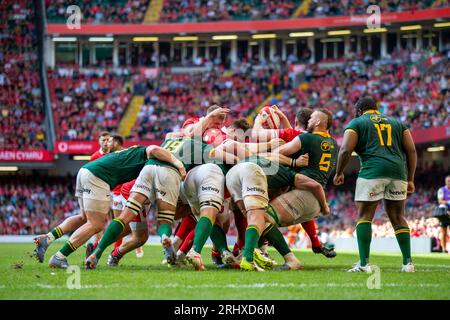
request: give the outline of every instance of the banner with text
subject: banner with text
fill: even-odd
[[[50,162],[54,161],[54,154],[46,150],[32,150],[28,151],[18,150],[0,150],[0,162]]]

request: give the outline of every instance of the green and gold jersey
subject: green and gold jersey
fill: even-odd
[[[178,160],[182,162],[187,172],[188,171],[198,165],[203,164],[210,158],[210,154],[213,149],[211,145],[206,144],[199,140],[195,140],[190,138],[179,138],[175,139],[167,139],[162,143],[161,147],[167,150],[173,154]],[[149,159],[145,165],[150,165],[173,166],[169,163],[165,162],[155,159]]]
[[[298,136],[301,142],[301,150],[296,154],[291,157],[296,158],[302,155],[308,153],[309,157],[309,163],[307,167],[301,167],[297,169],[298,172],[311,178],[318,182],[325,188],[330,177],[336,165],[338,149],[337,143],[328,133],[322,132],[316,132],[312,133],[303,133]]]
[[[82,167],[87,169],[97,177],[108,183],[111,188],[112,189],[118,185],[132,180],[137,177],[147,161],[146,146],[133,146],[128,148],[107,154],[97,160],[87,163]]]
[[[359,157],[361,165],[361,169],[359,173],[359,177],[369,179],[389,178],[407,181],[406,160],[402,145],[403,135],[407,127],[400,121],[382,114],[375,110],[369,110],[359,117],[352,120],[345,129],[354,132],[358,135],[358,141],[355,150]]]
[[[293,186],[295,185],[295,177],[296,173],[288,167],[280,164],[278,162],[272,161],[264,157],[258,156],[252,156],[247,158],[242,162],[251,162],[256,164],[261,167],[267,178],[268,188],[271,189],[278,189]]]

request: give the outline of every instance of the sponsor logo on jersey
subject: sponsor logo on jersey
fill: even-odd
[[[214,187],[209,186],[205,187],[203,186],[201,187],[202,191],[215,191],[213,192],[219,193],[220,191],[220,190]]]
[[[247,191],[249,192],[250,191],[256,191],[262,193],[264,193],[265,195],[266,191],[260,188],[256,187],[247,187]]]

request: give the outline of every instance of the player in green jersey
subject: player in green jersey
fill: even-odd
[[[369,97],[363,97],[356,104],[356,113],[357,117],[348,124],[345,130],[342,146],[339,155],[336,173],[334,180],[334,185],[341,185],[345,181],[343,172],[353,151],[358,154],[361,166],[356,185],[355,196],[355,201],[360,218],[357,224],[356,229],[360,259],[349,272],[371,272],[369,261],[371,237],[371,223],[380,200],[384,199],[385,210],[392,224],[403,258],[402,272],[414,272],[414,266],[411,259],[410,240],[410,232],[407,222],[404,217],[406,195],[414,192],[414,177],[417,160],[417,156],[414,143],[410,132],[402,122],[379,112],[375,100]]]
[[[86,222],[77,228],[70,238],[58,252],[50,258],[49,266],[53,268],[67,268],[69,265],[66,258],[94,235],[104,228],[110,208],[111,201],[110,196],[111,189],[120,184],[136,178],[142,168],[149,159],[155,158],[168,161],[173,161],[171,153],[158,146],[134,146],[129,148],[110,153],[94,161],[88,163],[80,169],[77,176],[76,189],[76,196],[79,202],[81,214]],[[75,230],[64,230],[61,228],[57,228],[54,235],[51,231],[53,237],[47,237],[38,244],[44,253],[49,244],[55,239],[66,233]]]
[[[94,270],[104,250],[121,235],[126,225],[139,213],[146,202],[156,203],[157,209],[157,232],[160,237],[166,258],[169,264],[174,264],[176,260],[176,254],[170,239],[181,182],[185,178],[186,172],[212,158],[224,159],[231,163],[236,161],[236,157],[216,150],[212,147],[198,140],[188,138],[166,139],[161,147],[169,152],[172,158],[167,160],[151,159],[146,162],[133,187],[126,205],[119,218],[114,219],[108,226],[98,246],[86,260],[86,267]]]

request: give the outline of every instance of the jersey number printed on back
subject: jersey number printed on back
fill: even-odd
[[[174,141],[170,141],[162,147],[172,153],[176,153],[181,145],[182,143],[182,141],[176,140],[172,140]]]
[[[374,123],[374,125],[377,131],[381,147],[382,146],[391,146],[392,144],[392,128],[390,124],[382,124]],[[387,138],[386,145],[382,133],[386,131],[387,133]]]

